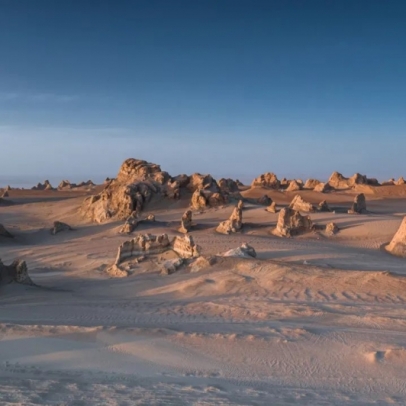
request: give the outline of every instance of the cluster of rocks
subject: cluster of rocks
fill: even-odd
[[[45,180],[43,184],[39,182],[36,186],[32,187],[31,190],[55,190],[49,181],[50,180]]]
[[[87,182],[82,182],[78,184],[74,183],[72,183],[68,180],[62,180],[58,186],[57,189],[61,191],[70,190],[80,188],[91,188],[95,186],[96,186],[91,180],[85,181]]]
[[[14,282],[23,284],[34,285],[28,274],[27,266],[25,261],[15,260],[12,264],[8,265],[4,265],[0,258],[0,285],[8,284]]]

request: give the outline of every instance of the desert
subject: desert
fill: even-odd
[[[406,311],[405,248],[406,184],[370,185],[366,177],[357,176],[331,181],[327,192],[312,190],[321,182],[310,180],[298,191],[296,179],[282,185],[276,175],[261,174],[250,186],[216,180],[210,175],[195,174],[176,177],[162,170],[160,165],[132,158],[123,162],[116,176],[104,184],[87,187],[19,189],[5,186],[0,211],[0,400],[3,405],[58,404],[236,404],[247,405],[270,404],[399,404],[405,402],[406,348],[404,337]],[[266,195],[278,208],[270,212],[260,199]]]

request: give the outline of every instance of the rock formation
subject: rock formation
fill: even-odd
[[[317,209],[319,210],[317,211],[324,212],[329,212],[331,211],[328,205],[326,200],[322,200],[324,201],[320,202]]]
[[[368,180],[367,177],[358,173],[354,174],[352,177],[348,178],[344,177],[341,173],[337,172],[334,172],[330,177],[328,181],[330,185],[330,186],[336,189],[346,189],[351,187],[357,184],[368,184]]]
[[[139,224],[155,222],[156,221],[155,216],[156,215],[151,214],[141,220],[139,220],[136,212],[133,212],[126,220],[123,226],[120,230],[120,233],[125,233],[129,234],[133,232]]]
[[[4,198],[9,197],[9,194],[7,190],[5,190],[2,195],[1,197]]]
[[[201,249],[198,245],[196,245],[191,235],[188,234],[182,237],[178,236],[174,237],[173,241],[171,242],[171,246],[174,251],[182,258],[190,258],[199,257]]]
[[[298,191],[302,189],[302,185],[298,182],[295,180],[291,180],[293,181],[290,181],[289,185],[286,190],[287,191]]]
[[[225,253],[221,254],[221,256],[226,257],[250,258],[256,258],[257,255],[255,249],[251,246],[246,243],[244,243],[239,247],[225,252]]]
[[[257,203],[261,205],[268,206],[272,204],[272,200],[269,196],[265,194],[265,195],[259,198],[258,197]]]
[[[223,234],[231,234],[231,233],[240,231],[242,227],[242,209],[237,206],[236,206],[233,211],[229,219],[220,223],[219,225],[216,229],[217,232]]]
[[[402,219],[402,223],[389,244],[386,248],[387,251],[394,255],[402,257],[406,257],[406,216]]]
[[[395,185],[402,185],[406,184],[406,182],[404,178],[402,177],[400,177],[395,183]]]
[[[237,204],[237,207],[242,210],[244,209],[244,204],[243,200],[239,200]]]
[[[267,211],[271,213],[277,213],[276,201],[275,203],[274,201],[266,208],[266,212]]]
[[[55,235],[56,234],[63,231],[69,231],[73,229],[67,224],[59,221],[55,221],[53,224],[53,228],[49,231],[51,231],[51,234]]]
[[[50,183],[49,180],[45,180],[43,184],[41,183],[39,183],[35,186],[30,189],[34,190],[54,190],[54,189]]]
[[[5,191],[11,191],[12,189],[10,185],[7,185],[6,189],[5,187]]]
[[[34,285],[28,274],[27,266],[25,261],[15,260],[12,264],[8,266],[4,265],[0,258],[0,285],[8,284],[14,282],[23,284]]]
[[[95,185],[91,180],[85,181],[87,182],[82,182],[78,184],[74,183],[72,183],[68,180],[62,180],[58,186],[57,189],[60,190],[69,190],[79,188],[87,188],[94,187]]]
[[[221,191],[225,192],[226,193],[234,193],[239,192],[239,188],[237,183],[232,179],[228,178],[227,179],[223,178],[221,178],[217,183]]]
[[[236,184],[240,187],[244,187],[245,185],[238,179],[236,179]]]
[[[354,202],[350,210],[348,210],[348,213],[351,214],[360,214],[365,213],[367,212],[366,205],[366,201],[365,196],[362,192],[361,194],[359,194],[355,197]]]
[[[332,235],[333,235],[339,232],[339,229],[337,225],[333,222],[326,224],[326,228],[325,230],[327,234]]]
[[[14,236],[6,230],[6,229],[1,223],[0,225],[0,237],[13,238],[14,238]]]
[[[192,211],[190,210],[186,210],[181,219],[181,225],[178,231],[184,233],[188,233],[192,228]]]
[[[290,208],[283,208],[280,212],[278,218],[277,224],[275,229],[273,230],[273,234],[283,237],[290,237],[299,234],[311,231],[315,229],[309,216],[302,216],[299,211],[294,210]]]
[[[262,187],[272,189],[279,189],[280,187],[280,183],[277,177],[274,173],[268,173],[261,174],[258,178],[254,179],[251,185],[253,187]]]
[[[191,199],[190,206],[192,209],[197,210],[204,209],[210,207],[214,207],[225,204],[228,201],[225,195],[221,193],[213,192],[211,190],[203,189],[197,189],[193,194]]]
[[[320,183],[316,185],[313,190],[316,192],[325,193],[331,191],[333,188],[328,184],[330,183]]]
[[[174,273],[182,266],[184,262],[184,258],[173,258],[175,259],[170,259],[163,262],[160,267],[161,271],[160,274],[163,275],[169,275]]]
[[[304,185],[304,189],[313,189],[322,182],[318,181],[320,180],[314,179],[307,179]]]
[[[381,186],[382,185],[383,186],[391,186],[395,185],[395,181],[396,182],[394,178],[391,179],[390,179],[387,181],[382,182]]]
[[[190,272],[193,273],[209,268],[215,264],[216,262],[216,257],[212,256],[207,257],[203,256],[198,256],[190,265]]]
[[[189,191],[193,192],[200,189],[210,190],[211,192],[215,193],[220,191],[220,189],[217,183],[214,178],[210,175],[203,175],[199,173],[194,173],[189,177],[189,181],[186,187]]]
[[[293,199],[289,206],[289,208],[290,208],[297,211],[311,212],[315,212],[316,210],[315,206],[310,203],[305,201],[300,195],[296,195]]]

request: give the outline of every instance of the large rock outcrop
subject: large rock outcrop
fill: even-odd
[[[387,251],[394,255],[402,257],[406,257],[406,216],[402,219],[402,223],[389,244],[386,248]]]
[[[280,182],[275,174],[273,173],[268,172],[261,175],[252,181],[251,186],[254,187],[262,187],[272,189],[279,189],[280,187]]]
[[[313,190],[314,192],[325,193],[329,192],[329,191],[333,190],[329,183],[320,183],[316,185]]]
[[[8,284],[14,282],[23,284],[34,285],[28,274],[27,266],[25,261],[15,260],[12,264],[8,266],[4,265],[0,258],[0,285]]]
[[[290,208],[297,211],[311,212],[315,212],[316,210],[315,206],[308,202],[303,199],[300,195],[296,195],[293,199],[289,206],[289,208]]]
[[[399,186],[401,185],[405,185],[406,183],[405,179],[402,177],[400,177],[395,183],[395,185]]]
[[[221,178],[217,183],[221,191],[225,192],[226,193],[234,193],[239,192],[239,188],[237,183],[233,179],[227,178]]]
[[[229,234],[240,231],[242,228],[242,210],[240,207],[236,206],[233,211],[229,219],[220,223],[218,227],[216,229],[217,232],[223,234]]]
[[[45,180],[43,184],[41,183],[39,183],[35,186],[30,189],[34,190],[54,190],[54,189],[49,181],[50,180]]]
[[[14,238],[14,237],[11,233],[7,231],[5,227],[1,224],[0,225],[0,237],[10,238]]]
[[[319,210],[317,211],[324,212],[331,212],[331,210],[326,200],[324,200],[320,202],[317,209]]]
[[[319,180],[315,179],[307,179],[304,185],[304,189],[311,189],[311,190],[315,188],[315,187],[321,183]]]
[[[366,201],[365,196],[362,192],[361,194],[358,194],[355,198],[351,208],[348,212],[350,214],[362,214],[367,212],[366,205]]]
[[[277,224],[275,229],[273,230],[273,234],[278,236],[285,237],[289,237],[300,234],[312,231],[314,228],[313,224],[309,216],[302,216],[299,211],[294,210],[290,208],[283,208],[280,212],[278,218]]]
[[[287,192],[294,191],[298,191],[302,189],[302,184],[295,180],[291,180],[293,181],[290,181],[289,185],[286,190]]]
[[[180,227],[178,231],[183,233],[187,233],[190,231],[191,231],[193,225],[192,220],[192,211],[190,210],[186,210],[181,219],[181,223]]]
[[[220,192],[213,192],[208,189],[197,189],[193,194],[191,199],[190,206],[193,210],[199,210],[211,207],[214,207],[222,205],[228,202],[227,196]]]
[[[348,178],[344,177],[341,173],[337,172],[334,172],[330,177],[328,181],[329,185],[335,189],[347,189],[352,187],[357,184],[368,184],[368,180],[366,176],[358,173],[354,174],[352,177]]]
[[[116,178],[107,183],[102,192],[97,195],[86,198],[82,205],[81,211],[83,215],[92,220],[100,223],[112,218],[125,219],[134,212],[139,213],[150,203],[153,198],[165,196],[165,192],[168,183],[171,179],[168,173],[161,170],[160,166],[155,164],[144,161],[131,158],[126,160],[122,165]]]

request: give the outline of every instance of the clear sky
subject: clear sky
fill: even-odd
[[[335,169],[349,176],[356,171],[381,178],[406,176],[406,1],[362,0],[244,0],[127,0],[104,1],[100,0],[0,0],[0,179],[29,176],[43,178],[67,177],[73,180],[114,176],[124,158],[135,157],[158,163],[172,174],[199,172],[249,179],[265,171],[274,171],[281,177],[326,177]]]

